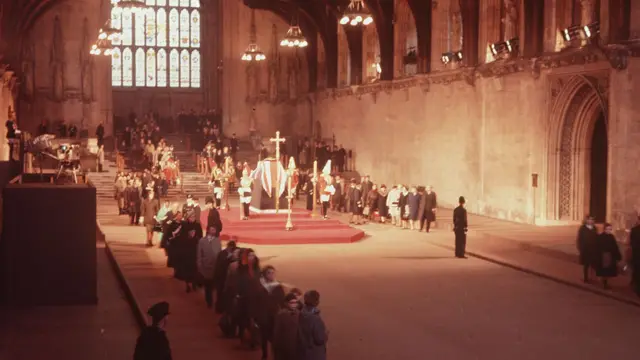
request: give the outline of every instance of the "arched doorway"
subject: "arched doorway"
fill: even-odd
[[[599,222],[606,221],[608,210],[608,143],[607,104],[595,78],[583,75],[576,75],[563,82],[552,105],[549,133],[549,158],[546,206],[548,220],[556,220],[565,223],[579,222],[588,214],[595,216]]]
[[[603,223],[606,221],[607,209],[607,184],[608,162],[608,146],[607,127],[604,113],[601,111],[593,127],[593,133],[591,137],[590,158],[590,177],[590,183],[589,190],[590,194],[589,205],[589,214],[595,218],[596,222]]]

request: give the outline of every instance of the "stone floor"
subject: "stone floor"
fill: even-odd
[[[305,289],[316,288],[322,295],[322,314],[330,331],[329,358],[380,360],[403,359],[552,359],[635,359],[636,326],[640,321],[640,308],[596,294],[472,257],[464,260],[452,258],[452,251],[446,247],[454,240],[445,225],[428,234],[395,229],[387,225],[363,225],[370,237],[358,243],[330,245],[254,246],[264,263],[276,266],[281,280]],[[259,354],[238,350],[236,341],[220,340],[215,317],[204,305],[201,293],[186,294],[182,285],[172,278],[162,250],[143,248],[144,229],[127,226],[125,217],[105,216],[105,235],[136,299],[143,309],[158,300],[167,300],[173,305],[168,331],[176,359],[208,359],[213,356],[230,359],[259,359]],[[565,258],[548,256],[548,252],[522,250],[522,242],[509,238],[511,229],[508,224],[491,228],[502,236],[492,238],[487,227],[482,233],[480,219],[470,217],[471,225],[478,225],[469,235],[469,250],[487,255],[493,259],[516,264],[578,283],[580,268],[570,261],[570,251]],[[547,239],[544,233],[535,233],[535,227],[518,233],[518,239]],[[621,279],[613,296],[633,301],[622,289],[625,278]],[[557,243],[570,244],[570,240],[562,238]]]
[[[104,245],[97,248],[98,260],[98,292],[99,302],[97,306],[42,307],[30,308],[0,308],[0,360],[27,360],[50,359],[81,360],[118,360],[131,358],[139,330],[130,307],[123,294],[105,254]]]

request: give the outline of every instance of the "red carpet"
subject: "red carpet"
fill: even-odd
[[[229,211],[220,211],[224,227],[221,236],[222,241],[234,238],[241,243],[268,245],[313,244],[348,243],[359,241],[365,236],[364,232],[340,221],[332,219],[324,220],[320,217],[312,217],[309,211],[302,209],[294,209],[292,214],[293,230],[289,231],[285,230],[287,215],[286,210],[276,214],[258,214],[252,213],[249,220],[241,220],[238,208],[234,207]]]

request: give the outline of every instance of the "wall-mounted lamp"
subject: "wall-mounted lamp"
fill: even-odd
[[[566,43],[573,43],[577,41],[589,41],[595,38],[599,34],[600,30],[600,26],[599,22],[595,22],[588,25],[574,25],[562,30],[562,35]]]
[[[454,63],[461,62],[463,58],[463,54],[461,50],[459,50],[459,51],[443,53],[441,59],[442,63],[446,65],[450,63]]]
[[[515,38],[506,41],[500,42],[495,43],[490,45],[490,49],[492,54],[496,59],[503,58],[508,58],[518,53],[519,49],[519,38]]]

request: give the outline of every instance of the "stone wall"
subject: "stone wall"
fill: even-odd
[[[464,72],[442,72],[389,83],[321,92],[313,98],[314,119],[304,118],[303,122],[318,122],[324,139],[335,134],[337,142],[356,151],[356,168],[363,174],[370,174],[375,183],[433,185],[439,195],[439,203],[443,206],[454,206],[459,195],[465,195],[470,212],[513,221],[550,225],[577,222],[588,210],[588,157],[574,155],[588,153],[595,119],[603,100],[608,114],[609,169],[607,213],[609,220],[620,226],[633,222],[640,205],[640,176],[636,167],[628,167],[640,160],[640,126],[635,116],[640,110],[640,106],[633,98],[634,89],[640,88],[640,81],[633,77],[640,73],[640,60],[632,59],[628,70],[612,71],[607,61],[543,70],[539,78],[526,71],[499,77],[477,77],[473,86],[464,81]],[[577,95],[566,88],[582,79],[601,79],[588,91],[593,101],[581,103],[573,129],[571,195],[573,215],[565,218],[558,215],[560,178],[560,141],[566,120],[557,108],[572,112],[566,105]],[[532,187],[532,174],[538,174],[538,189]],[[567,91],[566,97],[557,95]]]
[[[96,39],[98,30],[106,20],[109,13],[109,2],[100,2],[85,0],[73,0],[57,3],[40,17],[29,33],[24,35],[21,59],[22,59],[21,99],[18,111],[21,129],[34,132],[42,120],[47,119],[52,123],[63,119],[69,124],[74,123],[81,129],[87,129],[92,135],[99,122],[104,121],[106,132],[110,133],[111,114],[110,57],[92,57],[89,53],[91,43]]]
[[[309,85],[307,70],[308,66],[305,51],[279,47],[279,44],[289,27],[289,23],[271,12],[259,10],[255,10],[255,16],[257,32],[257,43],[268,59],[253,66],[241,61],[241,57],[249,43],[251,10],[243,4],[241,0],[223,0],[223,8],[225,20],[223,24],[223,34],[225,41],[223,51],[223,84],[222,103],[224,127],[226,134],[235,133],[240,137],[248,136],[252,128],[265,136],[273,135],[277,129],[285,135],[292,135],[304,130],[295,128],[299,126],[297,102],[304,101]]]

